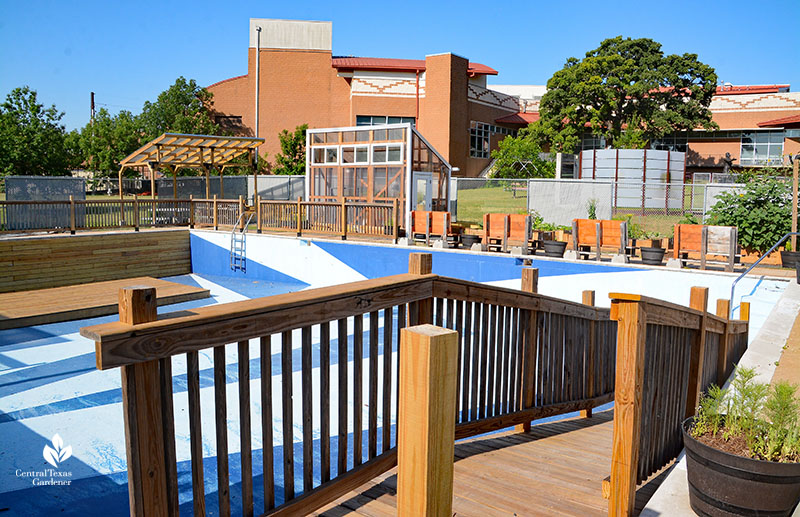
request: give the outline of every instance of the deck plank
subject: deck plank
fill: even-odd
[[[553,515],[578,516],[607,515],[608,505],[601,493],[601,481],[610,473],[613,423],[613,411],[598,412],[590,419],[576,418],[532,426],[530,433],[505,432],[478,437],[458,442],[455,448],[455,467],[453,511],[456,516],[526,516]],[[396,469],[392,469],[318,511],[313,515],[330,516],[381,516],[393,512],[396,504]],[[638,488],[636,509],[638,513],[655,490],[652,482]],[[654,482],[659,482],[665,476],[657,476]]]
[[[124,279],[19,292],[0,293],[0,330],[75,320],[114,314],[118,312],[118,293],[120,288],[132,286],[156,287],[159,306],[210,297],[210,290],[148,277],[137,277]]]

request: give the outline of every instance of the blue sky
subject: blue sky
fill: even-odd
[[[205,85],[246,72],[249,17],[326,20],[333,22],[333,54],[378,57],[423,58],[427,53],[452,52],[496,68],[501,73],[489,81],[498,84],[542,84],[572,56],[581,57],[607,36],[648,37],[661,42],[666,53],[696,52],[702,61],[715,67],[721,80],[737,84],[791,83],[794,91],[800,91],[800,0],[704,2],[700,1],[616,2],[612,1],[496,2],[379,1],[346,3],[341,1],[261,2],[150,1],[118,2],[0,0],[0,95],[3,99],[12,88],[26,84],[38,91],[41,100],[66,112],[63,121],[68,129],[84,126],[89,118],[89,91],[96,92],[96,102],[114,112],[126,108],[138,114],[144,101],[153,99],[182,75]]]

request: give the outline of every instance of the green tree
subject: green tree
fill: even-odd
[[[115,175],[119,169],[121,160],[141,146],[142,131],[138,119],[127,111],[122,111],[116,115],[110,115],[106,109],[102,108],[95,115],[94,123],[87,124],[81,131],[79,140],[80,150],[84,160],[85,168],[99,172],[103,176]]]
[[[0,175],[18,175],[61,176],[70,174],[70,168],[74,165],[75,157],[67,146],[65,128],[60,122],[64,112],[59,112],[54,105],[47,108],[37,100],[37,92],[26,86],[13,89],[0,106]]]
[[[540,156],[542,152],[535,133],[532,129],[524,128],[518,132],[516,137],[507,137],[500,141],[497,149],[492,151],[492,156],[495,160],[492,177],[517,179],[518,178],[551,178],[555,176],[555,163]]]
[[[171,132],[193,134],[218,134],[219,126],[214,123],[211,111],[213,104],[213,95],[205,88],[199,87],[194,79],[188,80],[181,76],[177,79],[175,83],[159,95],[155,102],[146,101],[138,118],[143,132],[143,141],[146,142],[166,132]]]
[[[280,142],[281,153],[275,156],[275,163],[273,169],[273,174],[288,175],[305,175],[305,167],[306,133],[308,126],[306,123],[295,128],[294,132],[290,132],[285,129],[281,131],[278,137]]]
[[[574,152],[578,147],[582,133],[591,130],[594,134],[603,136],[612,147],[623,145],[638,148],[651,140],[673,132],[698,128],[713,129],[717,127],[712,121],[708,107],[716,90],[717,76],[713,68],[699,61],[697,54],[664,55],[658,42],[646,38],[636,39],[619,37],[603,40],[598,48],[588,52],[582,60],[572,57],[567,60],[563,69],[556,72],[547,83],[548,90],[541,100],[538,133],[553,149],[565,152]],[[635,132],[623,140],[626,130]]]

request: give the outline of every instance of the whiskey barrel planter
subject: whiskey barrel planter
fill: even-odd
[[[666,250],[664,248],[656,247],[641,247],[640,250],[642,261],[643,264],[652,265],[662,265],[664,255]]]
[[[787,268],[795,268],[797,263],[800,262],[800,251],[781,251],[780,254],[782,267]]]
[[[545,252],[545,256],[550,257],[558,258],[562,258],[566,250],[567,242],[554,240],[543,240],[542,243]]]
[[[462,247],[467,248],[471,248],[472,244],[480,243],[482,239],[480,236],[471,234],[461,234],[461,243]]]
[[[684,421],[682,429],[686,453],[690,503],[693,511],[702,516],[789,516],[800,500],[800,463],[783,463],[758,460],[730,454],[708,446],[694,439],[688,431],[693,424],[693,417]]]

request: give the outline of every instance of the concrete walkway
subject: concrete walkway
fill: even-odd
[[[791,332],[800,320],[800,285],[793,282],[787,286],[781,298],[775,306],[756,336],[751,342],[740,363],[743,366],[755,368],[760,382],[770,382],[776,372],[776,362],[783,366],[781,355],[791,336],[796,348],[800,348],[800,338]],[[685,457],[683,451],[672,470],[640,514],[644,517],[669,516],[695,516],[689,505],[688,486]],[[798,368],[790,373],[798,383]],[[794,360],[800,360],[800,352],[793,355]]]

